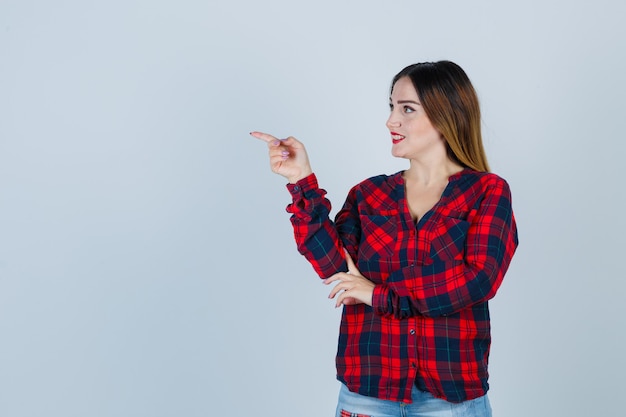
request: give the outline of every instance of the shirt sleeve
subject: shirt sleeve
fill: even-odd
[[[315,174],[312,174],[294,184],[288,184],[287,187],[292,197],[292,203],[287,206],[286,211],[292,214],[290,219],[293,226],[294,234],[298,250],[311,264],[321,278],[327,278],[338,272],[344,272],[348,270],[344,252],[344,247],[354,258],[358,236],[353,232],[359,228],[354,222],[358,222],[358,215],[353,216],[356,206],[352,197],[355,193],[351,192],[342,209],[337,216],[336,222],[330,220],[331,203],[326,197],[326,191],[319,187]]]
[[[475,213],[471,218],[466,237],[464,259],[458,260],[435,261],[424,265],[410,265],[391,273],[385,284],[377,285],[374,290],[373,303],[376,312],[381,315],[402,318],[418,315],[433,317],[449,315],[475,304],[487,301],[494,296],[502,281],[518,244],[517,229],[511,205],[511,197],[508,184],[497,176],[497,180],[489,181],[485,187],[484,195]]]

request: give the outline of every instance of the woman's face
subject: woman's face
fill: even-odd
[[[386,124],[391,134],[393,156],[411,159],[424,157],[430,152],[445,152],[445,142],[441,135],[432,125],[420,103],[419,97],[409,77],[402,77],[395,83],[390,99],[390,115]]]

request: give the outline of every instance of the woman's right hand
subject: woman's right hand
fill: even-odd
[[[293,137],[281,140],[269,134],[258,132],[250,132],[252,136],[266,142],[269,150],[270,165],[273,172],[283,176],[292,184],[310,175],[312,171],[304,145]]]

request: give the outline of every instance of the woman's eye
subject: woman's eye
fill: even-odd
[[[404,112],[406,113],[410,113],[414,112],[414,109],[408,106],[404,106]]]

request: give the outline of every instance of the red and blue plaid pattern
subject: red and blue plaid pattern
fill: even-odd
[[[376,284],[372,307],[365,305],[344,306],[336,361],[339,380],[353,392],[388,400],[410,402],[412,385],[454,403],[481,397],[488,389],[487,363],[491,339],[487,300],[493,297],[501,283],[518,243],[508,183],[496,175],[467,169],[452,176],[439,202],[416,223],[411,218],[406,199],[402,174],[374,176],[353,187],[333,223],[329,218],[331,206],[313,174],[297,183],[287,185],[294,201],[286,209],[290,212],[298,249],[310,262],[320,277],[326,278],[340,271],[348,271],[342,248],[347,249],[362,274]]]

